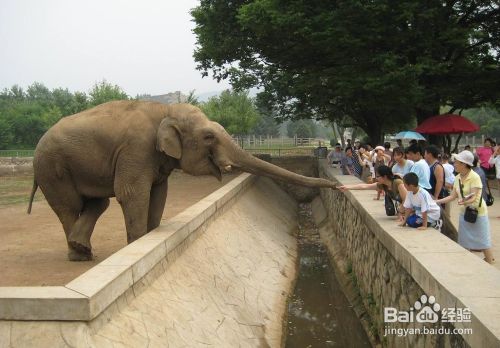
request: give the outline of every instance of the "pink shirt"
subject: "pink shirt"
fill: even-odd
[[[476,150],[476,154],[478,155],[481,167],[489,169],[490,167],[489,160],[493,153],[493,148],[489,147],[481,147]]]

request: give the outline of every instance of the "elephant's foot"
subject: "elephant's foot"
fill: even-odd
[[[91,249],[75,241],[71,241],[67,243],[69,246],[68,257],[70,261],[90,261],[94,258],[92,254]]]

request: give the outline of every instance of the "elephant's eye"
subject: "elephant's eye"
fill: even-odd
[[[215,139],[215,136],[212,134],[207,134],[206,136],[205,134],[204,140],[206,140],[210,141]]]

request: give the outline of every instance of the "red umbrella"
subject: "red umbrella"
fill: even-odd
[[[475,132],[479,130],[479,126],[474,123],[468,119],[460,115],[450,114],[446,114],[440,115],[433,116],[427,119],[418,126],[415,130],[420,133],[438,135],[442,135],[458,133],[470,133]]]

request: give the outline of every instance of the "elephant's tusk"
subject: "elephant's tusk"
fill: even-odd
[[[228,172],[231,172],[232,168],[231,165],[228,165],[223,168]]]

